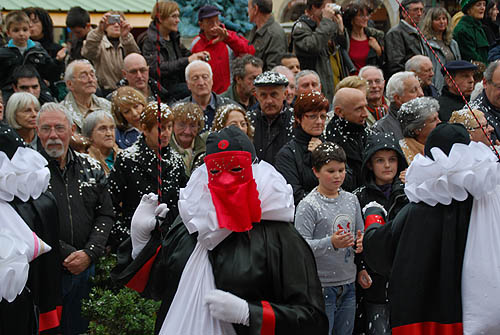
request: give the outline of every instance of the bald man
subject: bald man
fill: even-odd
[[[295,77],[292,71],[285,66],[281,65],[280,65],[273,67],[272,71],[280,73],[286,76],[289,82],[287,87],[286,88],[286,100],[288,104],[288,105],[293,106],[294,101],[296,96],[296,88]]]
[[[128,85],[140,91],[148,101],[156,101],[158,92],[160,92],[160,97],[163,102],[170,102],[171,98],[166,89],[162,87],[158,91],[158,86],[157,81],[152,78],[149,78],[149,67],[145,59],[141,54],[135,53],[131,53],[124,58],[124,68],[122,69],[123,79],[118,84],[119,87]]]
[[[343,185],[343,188],[350,191],[361,185],[361,177],[362,155],[365,144],[365,123],[368,115],[366,95],[362,91],[352,88],[341,88],[335,95],[333,101],[333,108],[335,115],[328,124],[326,130],[326,139],[340,145],[346,153],[348,166],[352,169],[354,180],[352,185]]]

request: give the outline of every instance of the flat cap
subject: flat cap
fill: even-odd
[[[198,21],[200,21],[205,18],[209,18],[214,16],[218,16],[221,13],[217,7],[210,5],[205,5],[199,9],[198,16]]]
[[[461,60],[454,60],[456,61],[451,61],[445,64],[446,67],[450,73],[452,73],[463,70],[477,70],[478,68],[476,65],[467,61]],[[441,73],[444,75],[442,76],[446,75],[444,68],[441,68]]]
[[[254,81],[254,86],[258,87],[265,86],[287,86],[289,83],[287,77],[282,74],[272,71],[267,71],[257,76]]]

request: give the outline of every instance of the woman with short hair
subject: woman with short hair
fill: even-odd
[[[8,124],[12,127],[28,146],[36,150],[37,150],[37,145],[36,124],[37,116],[40,106],[38,99],[30,93],[24,92],[18,92],[11,95],[7,103],[5,110],[5,118]]]
[[[123,86],[113,92],[111,100],[112,103],[111,108],[112,113],[116,121],[116,131],[115,135],[118,146],[122,149],[129,147],[135,142],[141,133],[140,128],[140,117],[143,110],[147,103],[143,94],[134,88],[129,86]]]
[[[399,143],[407,161],[408,165],[410,165],[416,155],[419,153],[423,155],[425,143],[430,132],[441,122],[439,118],[439,104],[436,99],[429,97],[419,97],[404,103],[399,110],[398,117],[403,133],[404,138],[399,141]]]
[[[112,116],[109,112],[102,110],[98,110],[86,115],[82,129],[82,134],[87,137],[90,144],[88,151],[89,155],[99,161],[107,176],[108,175],[114,164],[119,149],[115,141],[115,122]]]
[[[215,115],[211,130],[213,132],[222,130],[222,129],[231,125],[234,125],[241,129],[252,141],[254,133],[254,128],[250,123],[245,110],[240,106],[233,103],[229,103],[218,107]]]

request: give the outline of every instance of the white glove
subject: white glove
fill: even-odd
[[[166,204],[157,205],[157,195],[151,193],[143,196],[139,205],[135,211],[131,221],[132,258],[136,258],[150,239],[151,231],[153,231],[156,225],[156,215],[164,218],[169,210]]]
[[[206,294],[205,299],[205,304],[207,304],[211,314],[213,317],[222,321],[249,326],[249,310],[248,303],[244,300],[228,292],[215,289]]]
[[[362,210],[362,214],[365,215],[366,210],[369,208],[373,207],[377,207],[381,209],[382,209],[383,212],[385,216],[387,216],[387,212],[383,206],[375,201],[373,201],[364,206]]]

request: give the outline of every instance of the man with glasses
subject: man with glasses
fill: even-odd
[[[483,84],[484,88],[482,93],[471,103],[471,108],[478,109],[483,112],[489,124],[493,126],[495,136],[492,136],[493,140],[500,139],[500,70],[500,61],[496,61],[489,64],[484,74]]]
[[[389,109],[389,103],[386,99],[384,95],[385,79],[384,81],[383,73],[381,69],[372,65],[368,65],[360,69],[358,76],[362,79],[366,80],[368,85],[368,89],[366,94],[367,104],[368,102],[367,108],[370,113],[373,117],[367,118],[367,126],[371,126],[368,122],[369,119],[375,120],[375,122],[379,120],[387,114]]]
[[[193,102],[198,104],[202,109],[205,116],[205,124],[202,132],[210,129],[215,115],[216,109],[223,104],[232,103],[236,103],[228,98],[218,95],[212,91],[213,85],[213,74],[212,69],[209,63],[199,60],[195,60],[186,67],[185,73],[187,85],[191,95],[180,101],[183,102]]]
[[[111,108],[110,102],[103,98],[97,97],[95,93],[97,88],[97,80],[93,66],[88,60],[75,60],[67,66],[64,79],[69,92],[61,103],[68,110],[71,115],[76,128],[76,132],[72,139],[72,148],[79,151],[85,150],[86,142],[84,138],[80,134],[84,119],[86,115],[96,110],[105,110],[110,112]]]
[[[105,252],[105,248],[109,233],[114,221],[114,214],[111,199],[107,189],[105,173],[98,163],[87,155],[82,155],[69,148],[70,140],[75,130],[71,114],[61,105],[54,103],[47,103],[40,109],[37,119],[37,133],[43,148],[40,150],[47,160],[50,173],[49,189],[56,199],[58,206],[60,248],[62,259],[62,286],[63,304],[61,324],[63,334],[79,334],[88,332],[88,321],[81,317],[81,301],[88,298],[90,287],[89,279],[94,273],[94,265]]]
[[[149,77],[149,66],[148,66],[145,58],[139,53],[131,53],[124,58],[124,66],[122,70],[123,78],[118,83],[117,87],[130,86],[141,92],[148,101],[156,101],[159,93],[162,102],[167,103],[171,103],[173,98],[168,93],[167,89],[162,86],[158,89],[158,84],[156,80]],[[111,101],[111,93],[106,98]]]
[[[412,56],[425,54],[423,42],[417,30],[414,25],[418,25],[423,15],[424,5],[422,0],[405,0],[400,3],[406,10],[406,12],[400,7],[400,15],[401,19],[399,24],[390,29],[385,36],[385,70],[387,78],[400,71],[404,71],[404,65]]]

